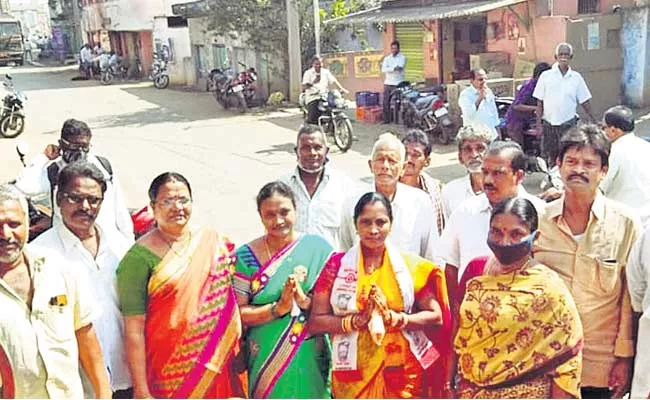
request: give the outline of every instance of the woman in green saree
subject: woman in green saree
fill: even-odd
[[[266,234],[237,249],[236,272],[234,276],[234,283],[243,324],[247,329],[245,334],[248,353],[249,393],[251,398],[330,398],[329,376],[330,372],[329,344],[323,335],[313,336],[308,335],[307,321],[311,307],[311,292],[321,272],[333,249],[327,241],[319,236],[301,234],[293,230],[296,213],[295,200],[290,188],[282,182],[272,182],[263,187],[257,197],[257,206]]]

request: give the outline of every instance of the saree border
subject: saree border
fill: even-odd
[[[286,369],[301,345],[307,336],[306,322],[306,316],[303,311],[298,317],[292,317],[273,349],[262,365],[252,386],[253,388],[252,393],[254,398],[267,398],[269,394]]]
[[[170,249],[165,256],[153,269],[149,282],[147,286],[148,293],[150,296],[154,294],[170,280],[178,276],[183,274],[189,265],[189,263],[183,268],[169,269],[177,263],[183,263],[187,258],[191,259],[191,255],[185,258],[185,254],[193,254],[201,243],[204,236],[204,232],[201,228],[192,233],[193,236],[187,246],[180,255]]]
[[[212,332],[209,341],[205,344],[203,352],[198,358],[194,367],[187,375],[187,377],[175,392],[172,398],[202,398],[209,389],[214,383],[213,378],[221,372],[224,365],[230,358],[227,354],[232,351],[232,347],[239,339],[241,332],[241,325],[239,313],[237,311],[234,293],[230,292],[223,309],[220,313],[219,322]],[[226,318],[229,320],[225,323]]]

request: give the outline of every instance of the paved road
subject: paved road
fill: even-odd
[[[151,180],[161,172],[173,170],[184,174],[192,184],[195,197],[194,216],[195,222],[218,229],[228,234],[239,243],[263,232],[253,202],[258,189],[265,183],[291,171],[295,166],[294,146],[296,130],[302,120],[294,110],[266,114],[238,115],[221,110],[209,93],[177,90],[156,90],[148,82],[103,86],[93,81],[71,81],[75,74],[74,67],[52,68],[25,67],[13,69],[0,67],[0,75],[10,70],[16,86],[28,95],[27,107],[28,123],[25,133],[15,140],[0,139],[1,181],[12,179],[20,171],[20,164],[14,150],[17,143],[23,141],[29,144],[32,156],[58,139],[61,125],[66,118],[75,118],[87,121],[93,130],[94,153],[106,156],[111,160],[125,190],[128,206],[134,208],[147,204],[146,191]],[[332,149],[330,157],[333,166],[346,172],[354,179],[369,180],[367,160],[375,138],[386,129],[401,132],[400,127],[354,124],[355,133],[360,139],[346,155]],[[429,173],[445,182],[464,173],[458,164],[454,145],[435,148]],[[527,179],[527,187],[534,191],[539,182],[539,176]]]

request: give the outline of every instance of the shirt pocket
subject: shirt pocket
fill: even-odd
[[[316,216],[315,220],[317,224],[324,227],[328,229],[339,229],[341,222],[341,211],[342,205],[330,202],[320,203],[315,208]]]
[[[72,305],[68,304],[64,306],[52,305],[46,305],[39,311],[37,316],[41,321],[48,338],[57,343],[65,343],[75,338],[75,330]]]
[[[619,261],[612,259],[594,258],[598,269],[596,269],[597,281],[600,291],[607,294],[611,293],[617,286],[621,274]]]

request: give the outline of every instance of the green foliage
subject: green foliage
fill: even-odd
[[[288,51],[285,0],[206,0],[211,11],[208,29],[213,30],[222,35],[232,34],[233,32],[244,33],[245,44],[252,48],[273,58],[285,58]],[[315,52],[314,26],[313,15],[313,0],[296,0],[300,21],[300,28],[301,50],[303,69],[307,68]],[[350,13],[365,9],[377,5],[379,0],[333,0],[326,9],[320,8],[319,13],[321,22],[328,19],[346,16]],[[335,35],[339,28],[335,25],[326,25],[321,23],[321,53],[339,51]]]

